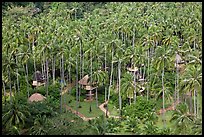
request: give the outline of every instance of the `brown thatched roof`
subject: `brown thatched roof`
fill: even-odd
[[[47,97],[45,97],[42,95],[38,93],[34,93],[34,94],[30,96],[28,100],[31,102],[36,101],[36,102],[41,101],[42,101]]]
[[[88,90],[92,90],[98,87],[93,87],[88,85],[83,89]]]
[[[88,85],[88,82],[89,76],[88,75],[84,76],[81,80],[78,81],[79,84],[84,85]]]
[[[133,72],[138,71],[138,68],[137,67],[133,68],[129,68],[128,66],[127,70]]]

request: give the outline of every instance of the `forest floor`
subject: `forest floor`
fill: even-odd
[[[85,121],[87,121],[95,118],[97,117],[89,117],[91,118],[86,117],[82,114],[79,112],[78,112],[69,106],[68,107],[65,103],[64,106],[67,110],[69,110],[73,113],[77,115]],[[106,108],[103,106],[109,102],[107,101],[105,102],[100,105],[99,106],[100,110],[104,112],[104,114],[108,116],[108,117],[121,118],[118,116],[110,115],[110,113],[107,109],[106,111]],[[164,109],[164,110],[163,112],[163,108],[161,108],[157,114],[160,115],[164,112],[165,112],[171,110],[175,110],[175,106],[181,102],[175,101],[177,102],[175,102],[170,106]],[[75,84],[76,83],[69,83],[71,84],[67,84],[67,85],[64,89],[62,93],[62,95],[69,91]]]
[[[85,121],[87,121],[95,118],[97,117],[89,117],[91,118],[86,117],[81,113],[75,110],[69,106],[68,107],[65,103],[64,106],[67,110],[68,110],[77,115]],[[108,117],[121,118],[118,116],[110,115],[110,112],[104,108],[104,105],[108,103],[108,101],[105,102],[100,105],[99,104],[99,109],[100,107],[101,111],[103,111],[106,116],[106,112]],[[62,95],[69,91],[75,84],[76,83],[71,83],[67,85],[64,89],[62,93]]]

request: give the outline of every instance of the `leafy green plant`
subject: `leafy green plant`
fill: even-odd
[[[123,108],[123,113],[124,111],[123,115],[126,116],[128,116],[133,118],[136,117],[141,120],[147,121],[148,120],[152,120],[156,122],[157,119],[155,115],[157,115],[153,112],[155,112],[155,102],[152,100],[148,100],[147,102],[146,98],[140,96],[140,97],[137,98],[137,102],[136,104],[132,104],[127,106]]]

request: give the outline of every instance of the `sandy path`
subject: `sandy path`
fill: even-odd
[[[176,105],[180,103],[180,102],[177,101],[172,104],[172,105],[165,109],[164,110],[163,112],[163,109],[160,109],[158,113],[157,112],[158,115],[163,114],[161,113],[171,110],[175,110],[174,105],[176,106]]]

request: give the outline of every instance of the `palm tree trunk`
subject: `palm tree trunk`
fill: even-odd
[[[136,72],[134,72],[134,105],[136,102]]]
[[[194,114],[196,117],[196,90],[194,88]]]
[[[62,77],[61,78],[63,83],[62,84],[62,91],[64,87],[65,78],[64,77],[64,57],[62,53]],[[63,98],[65,99],[67,98]],[[66,100],[64,100],[64,101],[65,101]]]
[[[199,116],[199,112],[198,114],[199,108],[199,103],[198,92],[196,92],[197,94],[197,99],[196,97],[197,103],[196,107],[197,105],[197,111],[196,109],[197,115],[195,116]]]
[[[44,70],[43,66],[44,68],[43,64],[43,60],[41,60],[41,62],[42,74],[44,76],[43,70]]]
[[[35,78],[37,82],[36,71],[36,65],[35,56],[35,52],[33,57],[34,61],[34,70],[35,74],[34,72],[35,76]],[[34,40],[33,38],[32,45],[34,51],[35,46],[34,48]]]
[[[175,85],[174,98],[174,103],[175,101],[174,106],[174,110],[176,107],[176,103],[177,97],[176,99],[177,91],[177,77],[175,75]]]
[[[162,86],[163,98],[162,96],[163,100],[163,114],[162,112],[163,116],[163,122],[165,128],[166,126],[165,117],[165,113],[164,110],[165,110],[164,103],[164,80],[163,82],[164,76],[164,68],[163,66],[162,79]]]
[[[105,85],[105,103],[107,99],[107,90],[106,83],[104,83]],[[106,71],[106,45],[105,47],[105,73]]]
[[[192,90],[189,92],[191,92],[190,99],[190,111],[192,114]]]
[[[80,40],[80,65],[79,78],[80,80],[82,77],[82,46],[81,48],[82,42]],[[79,96],[78,94],[79,98],[79,106],[80,104],[80,99],[81,89],[81,85],[79,85]]]
[[[34,57],[34,72],[35,72],[34,74],[35,74],[35,78],[37,82],[37,76],[36,76],[36,61],[35,61],[35,57]],[[35,56],[35,55],[34,55]]]
[[[79,103],[78,99],[79,101],[78,96],[78,58],[76,56],[76,111],[78,115],[78,109]]]
[[[69,66],[68,72],[69,70],[69,83],[71,84],[72,83],[71,80],[71,66],[70,61],[68,66]],[[71,54],[69,52],[69,62],[71,59]],[[71,88],[69,88],[69,95],[71,92]]]
[[[92,82],[92,64],[93,66],[92,61],[92,49],[91,52],[91,72],[90,76],[91,74],[90,78],[91,76],[90,81],[92,85],[93,80]],[[90,101],[92,96],[91,97],[92,92],[91,94],[92,91],[90,89]]]
[[[48,60],[46,58],[46,95],[48,98],[48,90],[49,82],[48,69]]]
[[[3,85],[4,95],[4,100],[6,103],[6,94],[5,83],[6,82],[2,81]]]
[[[98,98],[97,87],[96,90],[96,105],[98,108]]]
[[[42,68],[44,68],[43,73],[45,77],[45,79],[47,79],[46,76],[45,71],[46,73],[46,68],[45,55],[44,50],[43,53],[43,63],[44,67]]]
[[[28,86],[29,86],[28,83],[29,85],[28,80],[28,67],[26,62],[26,77],[27,89],[27,94],[29,99],[29,93]]]
[[[17,75],[17,88],[18,94],[20,90],[19,85],[18,70],[18,67],[16,71]],[[16,64],[18,64],[17,55],[16,57]]]
[[[55,62],[56,58],[53,54],[52,64],[52,68],[53,78],[53,85],[55,82]]]
[[[145,70],[146,68],[144,63],[144,67],[143,76],[143,81],[145,78]],[[147,99],[148,99],[148,98],[147,97]]]
[[[61,81],[60,82],[61,86],[61,90],[59,91],[61,91],[60,98],[60,111],[62,114],[62,92],[63,88],[62,81],[62,57],[60,60],[60,69]]]
[[[113,71],[113,46],[112,48],[112,54],[111,67],[111,72],[110,81],[108,95],[108,101],[110,97],[110,91],[112,83],[112,79]]]
[[[149,70],[150,66],[150,57],[149,48],[148,51],[148,78],[147,82],[148,80],[147,89],[147,101],[149,97],[149,93],[150,79],[150,74]]]
[[[121,69],[120,71],[121,67],[121,63],[119,59],[118,68],[118,81],[119,85],[118,86],[119,100],[119,104],[120,116],[122,115],[122,109],[121,111],[122,107],[122,102],[120,90],[120,76],[121,74],[120,73]]]
[[[11,82],[10,69],[9,67],[8,69],[8,74],[9,82],[10,94],[10,103],[12,103],[12,90],[11,85],[12,87]]]
[[[179,75],[178,68],[177,69],[177,85],[176,83],[177,89],[176,87],[177,91],[177,102],[179,102],[180,101],[178,88],[179,79]],[[178,63],[177,62],[177,64],[178,64]]]
[[[16,82],[14,82],[14,92],[15,90],[14,95],[15,95],[17,91],[16,88]]]

